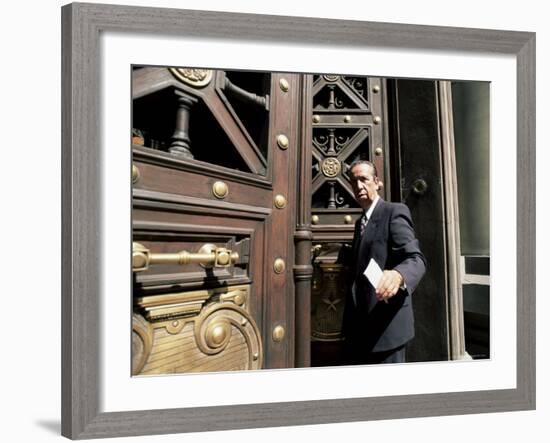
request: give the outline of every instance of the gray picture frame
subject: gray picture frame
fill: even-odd
[[[535,409],[535,33],[305,18],[77,3],[62,7],[62,378],[62,435],[75,439],[330,423]],[[356,47],[367,46],[507,54],[517,58],[517,385],[515,389],[327,400],[115,412],[107,413],[100,410],[99,370],[100,350],[99,296],[100,292],[101,184],[102,160],[99,147],[100,104],[99,100],[100,56],[99,34],[104,31],[146,34],[158,33],[206,38],[249,39],[264,41],[343,45]]]

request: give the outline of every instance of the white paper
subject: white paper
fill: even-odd
[[[375,289],[377,288],[383,273],[383,271],[375,260],[371,258],[370,262],[364,272],[364,274]]]

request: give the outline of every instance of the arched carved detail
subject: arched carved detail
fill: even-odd
[[[150,323],[141,316],[141,315],[134,313],[132,319],[132,375],[136,375],[140,373],[148,359],[152,349],[153,343],[153,329]]]
[[[260,332],[255,322],[246,310],[233,303],[214,303],[202,311],[200,315],[196,318],[194,331],[197,345],[201,352],[208,355],[214,355],[223,353],[236,333],[240,333],[244,338],[246,342],[248,351],[248,367],[245,369],[260,369],[262,365],[263,355],[262,345]]]

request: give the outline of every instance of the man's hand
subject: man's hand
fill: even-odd
[[[388,299],[392,297],[396,294],[403,283],[403,278],[400,273],[394,270],[384,270],[382,276],[376,289],[376,296],[379,301],[384,301],[387,303]]]

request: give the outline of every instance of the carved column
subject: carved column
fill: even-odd
[[[312,233],[310,221],[311,217],[311,168],[312,160],[311,151],[312,127],[311,123],[312,119],[311,99],[312,89],[312,77],[306,74],[302,79],[302,117],[300,122],[301,130],[300,148],[298,156],[298,180],[296,217],[295,246],[296,259],[294,268],[295,290],[295,314],[296,322],[295,345],[295,367],[309,367],[311,363],[311,284],[313,273],[313,267],[311,261]]]
[[[189,127],[190,113],[192,107],[197,101],[197,99],[191,97],[181,92],[176,91],[176,95],[178,95],[178,106],[175,131],[172,137],[172,142],[169,149],[169,152],[174,155],[189,158],[193,158],[193,155],[190,149]]]

